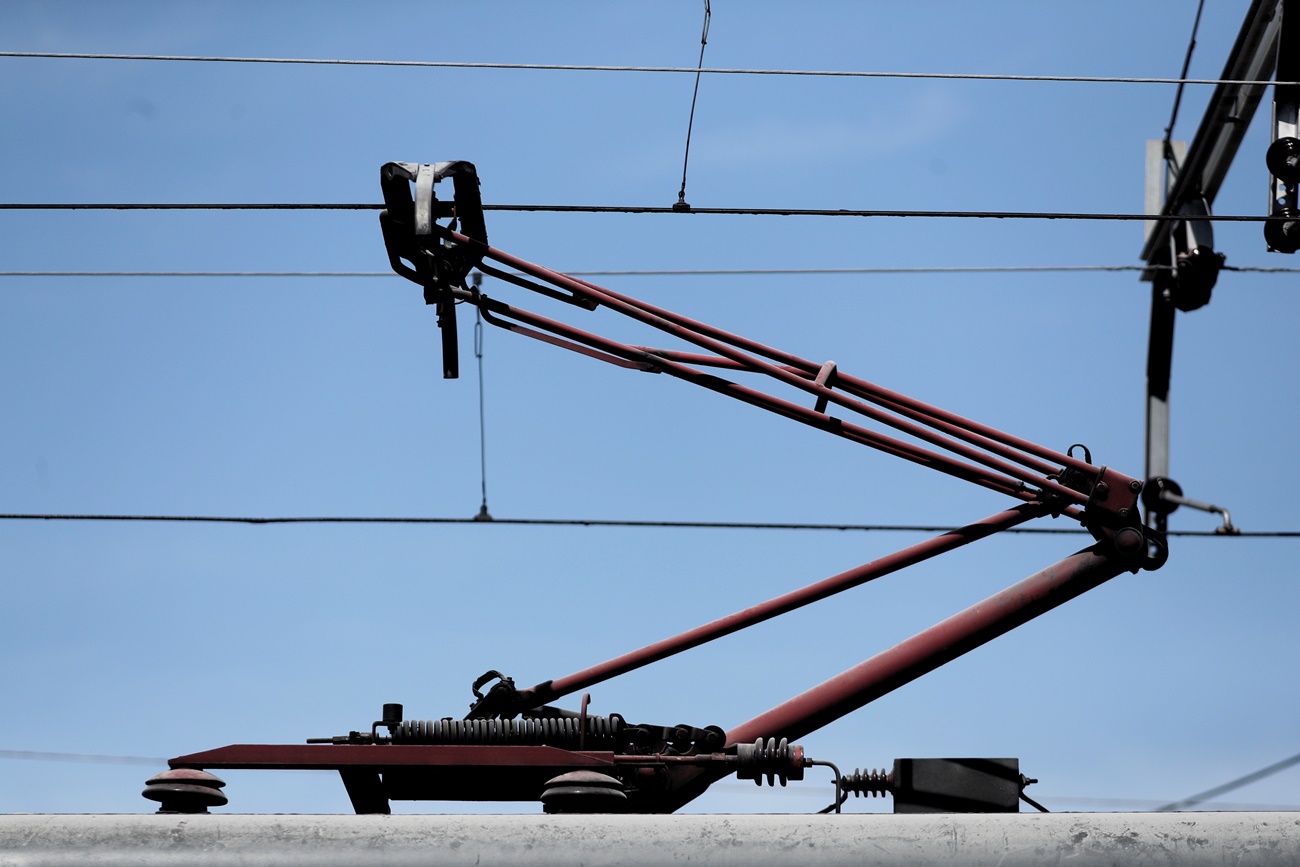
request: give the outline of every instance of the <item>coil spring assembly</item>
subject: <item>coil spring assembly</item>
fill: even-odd
[[[774,737],[765,742],[760,738],[753,743],[737,745],[737,779],[753,779],[757,785],[762,785],[762,776],[767,775],[768,786],[772,786],[778,778],[781,786],[785,786],[789,779],[802,780],[804,776],[805,759],[802,745],[790,745],[785,737],[778,742]]]
[[[852,774],[843,775],[840,781],[841,797],[846,799],[849,794],[856,796],[879,796],[883,797],[891,791],[891,781],[888,773],[883,769],[878,771],[870,769],[860,770],[856,768]]]
[[[435,720],[405,720],[391,729],[393,744],[457,745],[543,745],[576,749],[579,745],[581,730],[579,718],[497,719],[477,719],[463,720],[446,718]],[[586,749],[607,749],[613,747],[626,724],[621,715],[587,717],[587,730],[583,745]]]

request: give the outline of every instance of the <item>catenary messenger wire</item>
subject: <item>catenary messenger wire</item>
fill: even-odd
[[[654,214],[732,216],[770,216],[951,219],[1059,220],[1068,221],[1128,221],[1185,222],[1186,215],[1101,212],[951,210],[704,207],[677,208],[658,206],[614,205],[510,204],[483,204],[483,211],[606,214]],[[278,211],[308,210],[315,211],[378,211],[386,208],[383,203],[0,203],[0,210],[60,210],[171,211],[247,210]],[[1197,217],[1201,221],[1224,222],[1277,222],[1293,219],[1287,216],[1214,214]]]
[[[367,59],[258,57],[206,55],[183,55],[9,51],[0,51],[0,57],[36,59],[138,61],[264,64],[284,64],[465,69],[486,69],[691,74],[833,77],[900,79],[1141,84],[1268,86],[1275,83],[1269,80],[1164,78],[1128,76],[1090,76],[884,71],[769,69],[757,68],[702,68],[688,67],[444,61],[423,61]],[[1280,82],[1285,86],[1300,82]]]

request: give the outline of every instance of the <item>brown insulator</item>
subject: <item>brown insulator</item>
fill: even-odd
[[[159,813],[184,813],[189,814],[208,813],[208,807],[225,806],[229,799],[219,790],[226,785],[223,780],[202,770],[181,768],[169,770],[150,777],[142,793],[145,798],[160,802]]]
[[[620,813],[626,808],[627,796],[623,789],[623,784],[618,778],[592,771],[573,771],[553,778],[546,783],[541,798],[546,813]]]

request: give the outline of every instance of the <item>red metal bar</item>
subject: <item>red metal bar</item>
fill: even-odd
[[[336,770],[349,767],[371,767],[379,769],[410,767],[482,767],[491,766],[601,769],[613,766],[614,753],[606,751],[573,751],[557,747],[532,745],[407,745],[397,744],[368,745],[235,744],[174,758],[167,761],[170,768]]]
[[[1058,464],[1096,473],[1099,469],[1088,463],[941,410],[857,378],[841,376],[837,381],[838,391],[809,381],[821,366],[593,284],[555,272],[493,248],[486,248],[485,255],[657,328],[720,354],[742,369],[763,374],[837,404],[1018,479],[1045,488],[1070,502],[1083,503],[1088,499],[1048,478]],[[1126,500],[1137,497],[1129,489],[1132,478],[1114,472],[1111,482]],[[737,346],[789,364],[785,366],[772,365],[732,348]],[[904,421],[854,398],[868,399],[899,415],[919,420],[921,424]],[[1031,473],[980,452],[979,448],[1035,470]],[[445,236],[466,243],[468,238],[445,230]],[[1113,508],[1133,505],[1127,502]]]
[[[1051,449],[882,387],[869,381],[849,376],[838,376],[837,381],[853,387],[849,391],[916,420],[952,431],[953,435],[966,437],[957,431],[963,430],[974,436],[1004,443],[1016,449],[1047,460],[1051,464],[1058,464],[1084,471],[1097,471],[1097,467],[1070,455]],[[590,290],[587,294],[616,299],[687,328],[798,368],[812,378],[821,365],[724,331],[709,325],[584,280],[568,278]],[[535,265],[549,275],[566,276]],[[548,279],[541,274],[535,274],[541,279]]]
[[[562,336],[566,339],[627,360],[640,362],[648,367],[842,437],[1026,501],[1034,499],[1037,495],[1026,488],[1026,481],[1057,493],[1068,502],[1083,503],[1088,499],[1085,494],[1028,473],[1016,467],[1005,466],[1025,479],[1010,478],[992,473],[985,469],[854,424],[819,413],[812,409],[697,370],[689,366],[658,358],[642,350],[491,299],[465,294],[465,299],[478,304],[488,322],[531,336],[534,332],[496,317],[508,316],[527,324]],[[974,458],[988,464],[993,460],[977,453]]]
[[[978,540],[1044,514],[1045,508],[1037,504],[1026,504],[1002,512],[815,583],[559,679],[544,682],[521,692],[529,707],[551,702],[558,698],[788,612]]]
[[[1098,544],[1069,557],[980,602],[774,708],[728,731],[728,743],[748,742],[760,737],[800,738],[1050,610],[1132,568],[1132,563],[1104,552]]]
[[[913,636],[887,650],[728,731],[727,745],[784,737],[795,740],[854,711],[933,670],[1130,569],[1132,564],[1111,555],[1101,542],[1059,562]],[[679,808],[704,792],[710,784],[727,775],[721,768],[682,768],[676,771],[674,789],[659,806],[667,813]]]
[[[1001,434],[1008,446],[970,429],[983,427],[966,419],[966,429],[960,426],[940,410],[931,415],[910,409],[902,403],[891,399],[894,393],[836,369],[834,388],[876,403],[889,410],[913,419],[1046,474],[1055,472],[1058,466],[1050,462],[1036,459],[1031,454],[1046,453],[1066,457],[1026,440],[1020,440],[1008,434]],[[731,370],[752,371],[747,365],[725,357],[643,346],[635,347],[661,358],[685,364]],[[818,374],[818,368],[810,362],[800,359],[801,366],[785,365],[781,369],[812,382]],[[1059,464],[1095,474],[1100,468],[1071,456]],[[1128,486],[1132,478],[1108,468],[1107,478],[1112,485]]]
[[[1037,484],[1044,474],[1056,471],[1056,466],[1025,455],[1018,449],[1007,447],[993,438],[961,432],[958,439],[975,443],[978,447],[1038,470],[1037,474],[1030,474],[935,432],[928,427],[895,418],[868,404],[854,399],[842,390],[838,392],[812,383],[806,377],[748,355],[734,347],[742,338],[585,281],[576,280],[497,250],[489,250],[487,255],[520,270],[587,296],[616,311],[687,341],[711,350],[740,364],[750,371],[768,376],[791,386],[821,397],[916,437],[1017,478]],[[778,351],[751,341],[744,341],[748,346],[758,347],[757,354],[771,356]],[[805,360],[780,352],[784,359],[793,360],[800,367],[820,368]],[[935,423],[927,419],[924,424],[935,427]]]
[[[563,286],[571,291],[601,300],[608,305],[610,299],[633,307],[696,333],[772,359],[814,375],[821,365],[765,345],[590,282],[563,274],[489,247],[487,255],[533,276]],[[1098,468],[1070,455],[1056,451],[855,377],[841,377],[840,381],[848,383],[861,390],[861,395],[917,420],[935,420],[1008,445],[1052,463],[1094,473]]]
[[[540,798],[547,781],[563,773],[584,770],[609,773],[615,769],[613,752],[573,751],[557,747],[530,745],[333,745],[239,744],[170,759],[171,768],[338,770],[357,813],[389,814],[389,800],[534,801]]]

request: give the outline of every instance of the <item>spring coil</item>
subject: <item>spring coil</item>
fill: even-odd
[[[879,796],[883,797],[890,792],[892,783],[889,774],[883,769],[878,771],[870,769],[861,770],[855,769],[853,773],[843,775],[840,784],[842,794],[845,798],[850,794],[857,796]]]
[[[446,718],[435,720],[406,720],[391,729],[393,744],[460,745],[547,745],[573,749],[578,747],[581,733],[580,720],[576,718],[504,719],[477,719],[465,720]],[[587,749],[606,749],[614,746],[625,724],[622,716],[587,716],[587,732],[583,746]]]

